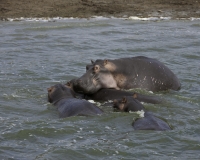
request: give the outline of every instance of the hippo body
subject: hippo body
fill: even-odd
[[[74,92],[76,96],[77,97],[81,99],[93,100],[98,101],[107,101],[117,99],[119,99],[125,96],[133,96],[133,97],[141,102],[156,104],[161,103],[162,101],[159,97],[155,96],[153,96],[145,95],[133,92],[121,90],[111,89],[101,89],[96,92],[97,93],[91,94],[86,94],[75,92],[73,87],[73,83],[75,80],[76,79],[72,79],[72,80],[66,83],[65,85],[71,88]]]
[[[91,99],[97,101],[107,101],[117,99],[123,98],[121,97],[126,96],[133,96],[134,93],[124,91],[120,90],[112,89],[101,89],[96,92],[97,93],[85,95],[86,100],[87,99]]]
[[[101,109],[100,109],[94,105],[85,100],[78,99],[74,98],[69,98],[67,99],[62,99],[55,104],[55,105],[57,108],[59,113],[59,117],[61,118],[73,116],[92,116],[97,114],[101,114],[103,113]]]
[[[115,100],[114,103],[113,108],[119,109],[120,111],[129,112],[134,112],[143,111],[144,113],[144,114],[141,118],[137,118],[132,124],[133,128],[136,130],[156,130],[158,131],[171,130],[171,129],[167,123],[161,119],[155,116],[151,113],[145,110],[144,106],[138,101],[135,99],[131,97],[125,97],[121,100]]]
[[[141,102],[156,104],[161,103],[162,101],[159,97],[155,96],[153,96],[145,95],[133,92],[129,92],[121,90],[111,89],[100,89],[100,90],[93,94],[89,95],[85,95],[86,100],[87,99],[90,99],[98,101],[107,101],[116,99],[120,99],[124,97],[125,96],[131,96]]]
[[[175,90],[179,90],[181,86],[179,81],[175,74],[166,66],[162,63],[155,59],[150,58],[142,56],[137,56],[139,57],[125,58],[118,59],[112,60],[97,60],[91,64],[86,67],[86,73],[84,74],[74,82],[75,91],[79,92],[83,92],[87,94],[92,94],[103,88],[126,89],[139,88],[155,92],[160,91],[164,91],[170,89]]]
[[[164,121],[158,118],[151,113],[149,112],[145,112],[143,118],[137,118],[132,124],[133,128],[136,130],[155,130],[160,131],[171,130],[171,129],[168,124]]]
[[[133,96],[133,98],[137,99],[138,101],[148,103],[157,104],[162,103],[163,100],[157,96],[153,96],[140,94],[138,93],[134,93]]]
[[[59,117],[62,118],[73,116],[78,116],[76,115],[83,116],[89,116],[93,115],[102,114],[103,112],[101,109],[85,100],[83,100],[75,98],[75,94],[71,89],[66,86],[61,84],[58,84],[48,88],[48,101],[53,104],[57,108],[59,113]]]

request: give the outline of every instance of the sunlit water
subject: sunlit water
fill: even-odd
[[[200,159],[200,129],[199,125],[200,121],[200,25],[199,21],[182,20],[180,21],[166,20],[162,21],[138,21],[118,19],[69,19],[52,22],[0,22],[0,104],[1,108],[0,115],[0,159],[16,159],[20,160],[35,159],[39,160],[48,159],[128,159],[167,159]],[[97,105],[104,110],[105,114],[100,116],[92,117],[74,117],[59,119],[57,111],[52,105],[47,102],[47,88],[58,83],[64,83],[73,78],[81,76],[85,71],[86,64],[89,64],[91,59],[114,59],[124,57],[132,57],[140,55],[147,56],[152,58],[156,58],[169,67],[177,76],[180,80],[183,88],[177,92],[173,91],[157,93],[154,94],[164,99],[164,104],[144,104],[147,110],[164,119],[170,124],[173,130],[169,131],[135,131],[131,125],[136,115],[132,113],[126,113],[114,112],[111,105],[106,106],[98,103]],[[153,94],[140,90],[136,90],[144,94]]]

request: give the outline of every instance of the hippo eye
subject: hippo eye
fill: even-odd
[[[93,68],[93,72],[97,73],[98,71],[99,73],[100,67],[97,65],[95,65]]]
[[[95,65],[94,70],[98,70],[98,67],[96,66]]]

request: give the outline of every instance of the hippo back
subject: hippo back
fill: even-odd
[[[56,103],[57,108],[59,112],[59,115],[61,118],[73,116],[90,116],[100,114],[104,113],[103,112],[101,109],[85,100],[78,99],[74,98],[71,98],[67,99],[63,99]]]
[[[108,60],[116,66],[116,68],[113,72],[114,74],[123,75],[126,77],[126,81],[124,83],[120,88],[128,89],[133,88],[142,88],[153,92],[158,91],[169,90],[167,89],[179,90],[181,86],[181,85],[176,75],[166,66],[161,62],[156,59],[146,57],[142,56],[138,56],[138,57],[127,58],[123,58],[114,60]],[[118,77],[121,78],[121,76]]]
[[[168,124],[164,121],[156,117],[152,114],[147,112],[146,111],[143,118],[139,118],[132,124],[134,129],[137,130],[156,130],[158,131],[171,130],[171,129]]]

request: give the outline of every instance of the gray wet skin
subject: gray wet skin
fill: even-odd
[[[151,113],[145,110],[144,106],[138,101],[132,97],[128,96],[127,96],[123,98],[118,100],[114,100],[113,107],[114,108],[124,112],[135,112],[142,111],[144,112],[144,116],[133,121],[132,125],[135,130],[153,130],[160,131],[171,130],[170,126],[163,120],[155,116]]]
[[[59,117],[62,118],[73,116],[92,116],[100,114],[104,113],[103,112],[101,109],[85,100],[75,98],[75,94],[74,93],[70,88],[66,86],[61,84],[58,84],[48,88],[48,101],[54,105],[58,110],[59,114]]]

